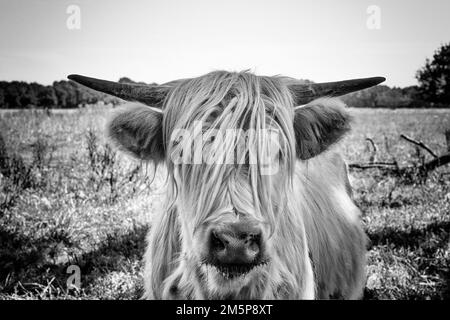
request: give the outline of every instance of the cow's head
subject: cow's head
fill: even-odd
[[[243,288],[249,281],[263,275],[268,265],[275,256],[273,235],[278,229],[279,216],[289,209],[293,173],[296,160],[306,160],[319,154],[341,138],[349,128],[349,117],[340,103],[335,103],[333,108],[327,108],[322,97],[332,97],[369,87],[382,82],[384,78],[370,78],[318,84],[304,84],[289,78],[256,76],[247,72],[235,73],[218,71],[196,78],[176,81],[162,85],[149,86],[117,83],[74,75],[69,78],[91,88],[128,100],[143,103],[129,105],[123,112],[115,116],[109,125],[110,137],[123,149],[138,158],[158,163],[165,162],[170,176],[169,203],[170,210],[176,210],[182,244],[180,257],[198,266],[197,270],[207,281],[212,290],[225,292]]]

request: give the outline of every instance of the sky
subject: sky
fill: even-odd
[[[199,76],[214,70],[239,71],[249,69],[259,75],[282,75],[321,82],[373,76],[385,76],[387,85],[403,87],[416,84],[415,73],[441,44],[450,42],[450,0],[310,0],[306,1],[298,0],[120,0],[0,0],[0,80],[16,80],[49,84],[56,80],[65,79],[68,74],[75,73],[111,80],[126,76],[136,81],[161,83],[177,79]]]

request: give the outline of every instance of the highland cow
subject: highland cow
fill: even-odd
[[[145,297],[152,299],[323,299],[334,298],[353,299],[362,297],[365,282],[366,238],[360,220],[360,212],[353,201],[345,161],[332,147],[349,131],[351,119],[343,103],[334,97],[372,86],[385,80],[380,77],[325,83],[303,83],[291,78],[257,76],[249,72],[234,72],[216,71],[197,78],[179,80],[161,85],[126,84],[73,75],[68,78],[89,87],[132,102],[108,124],[109,136],[119,147],[137,158],[167,167],[168,181],[165,209],[156,216],[149,231],[144,273]]]

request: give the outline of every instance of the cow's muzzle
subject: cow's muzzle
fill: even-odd
[[[250,224],[240,222],[226,225],[219,228],[214,228],[209,232],[208,247],[208,255],[205,263],[213,266],[227,278],[233,278],[247,273],[256,267],[266,263],[267,261],[264,257],[264,250],[263,235],[261,229]]]

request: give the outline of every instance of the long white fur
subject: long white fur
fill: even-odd
[[[288,211],[280,217],[279,225],[283,232],[276,233],[272,241],[273,245],[271,268],[250,278],[241,281],[241,285],[254,280],[254,291],[241,298],[276,299],[306,299],[335,297],[340,298],[356,299],[361,297],[365,282],[365,243],[366,239],[359,222],[359,212],[346,190],[345,181],[340,175],[346,174],[343,160],[336,153],[326,153],[306,162],[297,161],[295,178]],[[181,230],[173,230],[177,223],[173,215],[163,212],[153,224],[148,240],[148,249],[145,256],[146,266],[144,279],[147,298],[183,298],[206,299],[213,295],[205,293],[219,288],[201,288],[203,284],[198,281],[197,276],[188,263],[182,261],[167,279],[157,278],[162,275],[152,268],[157,260],[158,265],[170,265],[175,263],[170,259],[171,253],[179,244],[176,240],[167,239],[173,237],[182,240],[177,234]],[[302,280],[297,278],[297,266],[306,260],[306,273],[304,285],[297,283]],[[171,295],[169,288],[175,283],[180,291],[176,296]],[[155,252],[156,243],[162,247]],[[155,282],[161,285],[155,287]]]
[[[280,171],[272,176],[262,176],[258,165],[249,167],[247,171],[227,165],[175,165],[167,160],[169,178],[166,209],[155,217],[148,238],[148,247],[145,256],[145,298],[156,299],[277,299],[356,298],[361,297],[365,275],[365,251],[366,239],[359,221],[359,211],[351,199],[345,163],[339,155],[331,151],[326,151],[306,161],[296,159],[295,152],[296,141],[293,128],[294,112],[291,94],[281,78],[258,77],[248,73],[215,72],[202,77],[188,80],[178,85],[167,98],[163,113],[164,140],[167,159],[171,154],[189,146],[171,144],[170,135],[177,128],[190,129],[195,120],[201,120],[207,127],[240,129],[248,127],[260,129],[277,129],[281,134]],[[208,230],[207,225],[219,225],[237,221],[235,219],[246,219],[263,226],[267,253],[271,260],[237,279],[223,280],[215,268],[202,263],[202,253]],[[319,112],[325,113],[329,110],[340,110],[342,103],[333,99],[321,99]],[[208,146],[211,152],[236,148],[236,140],[227,140],[219,145],[213,143]],[[255,150],[259,155],[264,147],[255,141]],[[315,100],[305,107],[314,107]],[[233,208],[243,214],[236,216]]]

